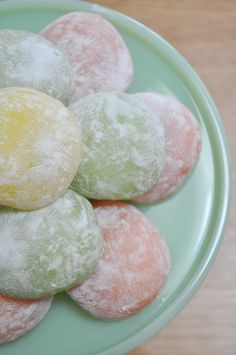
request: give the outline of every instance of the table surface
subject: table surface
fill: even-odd
[[[230,0],[139,0],[93,0],[98,4],[106,6],[126,14],[143,23],[157,32],[175,47],[189,62],[193,66],[208,88],[221,114],[230,145],[233,167],[233,186],[235,186],[236,176],[236,166],[235,162],[236,148],[236,53],[236,0]],[[236,240],[235,236],[236,224],[236,203],[233,199],[229,223],[221,249],[211,270],[202,286],[193,299],[177,318],[160,333],[133,351],[128,355],[236,355],[236,347]]]

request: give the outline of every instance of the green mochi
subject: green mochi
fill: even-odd
[[[39,35],[29,32],[13,30],[0,30],[0,88],[13,87],[25,87],[35,89],[51,96],[66,104],[68,103],[74,87],[74,74],[71,66],[64,54],[51,43]]]
[[[129,199],[133,197],[141,195],[151,189],[158,179],[161,173],[163,166],[165,151],[165,144],[163,127],[146,105],[135,97],[124,93],[111,93],[101,93],[89,95],[77,101],[68,107],[75,114],[81,124],[84,147],[84,152],[78,172],[71,186],[76,191],[87,198],[116,200],[117,199]]]
[[[27,212],[14,210],[6,207],[1,207],[0,212],[0,294],[5,294],[12,297],[33,299],[51,295],[79,284],[89,277],[94,270],[101,256],[103,248],[103,237],[91,204],[84,198],[69,189],[65,195],[48,207],[38,210]]]

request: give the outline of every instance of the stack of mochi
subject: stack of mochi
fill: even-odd
[[[159,232],[135,206],[127,204],[127,200],[143,203],[153,203],[165,198],[177,191],[198,160],[201,148],[201,136],[198,122],[186,107],[177,101],[157,93],[146,92],[129,94],[123,92],[132,84],[133,66],[129,51],[117,30],[101,16],[93,13],[75,12],[63,16],[47,26],[39,35],[22,31],[0,30],[0,205],[0,311],[0,343],[11,341],[26,333],[39,323],[49,310],[54,294],[65,290],[77,304],[95,317],[107,320],[116,320],[135,314],[151,302],[159,293],[165,283],[170,270],[170,255],[166,242]]]

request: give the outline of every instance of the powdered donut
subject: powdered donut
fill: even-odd
[[[26,301],[13,299],[6,296],[0,295],[0,344],[12,341],[23,335],[27,333],[37,325],[45,316],[49,310],[52,302],[52,298],[43,299],[32,301]]]
[[[155,114],[158,119],[158,125],[159,123],[159,118],[163,124],[165,130],[166,150],[166,156],[163,170],[159,179],[152,189],[148,192],[134,200],[138,202],[148,203],[156,201],[164,198],[176,191],[183,183],[188,175],[191,171],[199,158],[201,147],[201,136],[200,127],[197,121],[189,110],[185,106],[171,98],[154,93],[149,93],[147,92],[135,94],[135,96],[147,104],[147,105]]]
[[[163,128],[160,123],[156,124],[156,120],[152,113],[142,102],[131,95],[120,93],[101,93],[87,96],[72,104],[69,108],[77,117],[81,125],[84,145],[84,153],[78,173],[73,181],[72,186],[77,192],[89,198],[100,199],[109,199],[114,200],[131,198],[140,195],[149,190],[155,183],[161,172],[164,158],[164,141]]]
[[[75,89],[72,97],[72,101],[89,94],[97,92],[116,91],[123,91],[127,89],[132,81],[133,73],[133,67],[131,58],[128,49],[118,31],[106,20],[98,14],[82,12],[73,12],[61,17],[43,29],[42,34],[45,38],[53,42],[69,59],[74,69],[75,75]]]
[[[146,306],[158,295],[166,280],[170,269],[170,258],[168,249],[164,240],[142,213],[133,206],[118,202],[96,202],[95,209],[99,223],[103,231],[105,242],[105,247],[103,255],[93,275],[81,285],[69,291],[68,292],[74,301],[95,317],[109,320],[114,319],[120,319],[134,314],[142,309]]]
[[[103,238],[93,208],[87,200],[69,189],[61,198],[46,208],[29,212],[17,211],[1,207],[0,212],[0,293],[11,297],[33,299],[51,295],[71,287],[85,280],[94,270],[101,256],[103,245]]]
[[[29,210],[42,207],[51,203],[63,194],[70,184],[74,177],[78,169],[82,151],[81,134],[79,124],[72,113],[58,101],[42,93],[30,89],[18,88],[0,89],[0,204],[16,208]]]
[[[33,33],[23,31],[11,30],[0,30],[0,88],[11,87],[28,87],[45,93],[59,100],[66,104],[71,96],[74,85],[74,77],[71,65],[63,53],[59,50],[50,42],[38,35]]]

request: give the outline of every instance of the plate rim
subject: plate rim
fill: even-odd
[[[142,343],[165,327],[169,322],[175,318],[188,303],[200,286],[207,274],[216,256],[223,239],[229,213],[231,198],[231,162],[228,143],[221,118],[214,102],[205,85],[195,71],[182,55],[168,42],[162,37],[151,29],[130,17],[119,12],[96,4],[83,1],[73,0],[41,0],[40,3],[32,3],[32,0],[4,0],[0,2],[0,12],[26,8],[43,8],[54,9],[55,5],[69,12],[75,11],[78,5],[83,6],[86,10],[98,13],[105,16],[110,20],[114,17],[115,21],[130,31],[134,32],[138,38],[142,38],[153,47],[159,47],[161,42],[161,51],[164,56],[168,58],[184,79],[185,87],[191,87],[190,91],[193,97],[197,97],[197,101],[201,103],[202,110],[206,111],[211,119],[210,126],[207,130],[208,137],[210,141],[212,158],[214,162],[214,174],[215,172],[215,164],[219,164],[220,168],[221,174],[218,178],[221,182],[221,191],[217,191],[218,195],[218,200],[217,212],[219,217],[214,228],[214,232],[197,268],[195,268],[192,276],[175,299],[160,316],[151,321],[150,323],[127,338],[96,354],[104,355],[113,354],[120,354],[129,351]],[[214,141],[218,141],[218,145],[214,146]],[[212,131],[211,136],[209,131],[210,127]],[[79,11],[85,11],[80,8]]]

